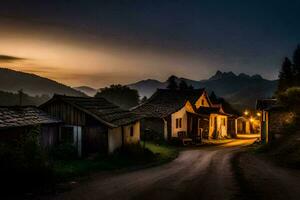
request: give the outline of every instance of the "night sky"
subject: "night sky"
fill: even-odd
[[[88,1],[54,0],[50,1],[26,1],[2,0],[0,6],[0,65],[9,68],[42,75],[72,86],[87,85],[95,87],[101,87],[114,83],[129,83],[148,78],[164,80],[171,74],[197,80],[208,78],[218,70],[239,73],[260,74],[264,77],[270,79],[277,78],[280,65],[285,56],[289,56],[300,41],[300,1],[271,1],[253,0],[249,1],[215,0],[204,1],[200,0],[190,1],[162,0],[152,1],[140,0],[114,1],[110,0]]]

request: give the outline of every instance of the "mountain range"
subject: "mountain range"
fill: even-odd
[[[195,88],[206,88],[207,91],[210,92],[214,91],[217,96],[222,97],[232,104],[235,108],[239,109],[243,109],[247,107],[254,108],[257,99],[263,98],[267,98],[272,97],[277,88],[278,80],[268,80],[263,78],[259,75],[254,75],[252,76],[242,73],[238,75],[232,72],[225,72],[217,71],[215,75],[206,80],[202,80],[198,81],[184,78],[175,78],[178,83],[182,80],[186,81],[187,85],[191,85]],[[157,88],[166,88],[167,84],[167,81],[161,82],[157,80],[150,79],[144,80],[128,85],[130,88],[135,89],[139,91],[140,96],[144,96],[149,97],[155,92]]]
[[[276,80],[268,80],[263,78],[259,75],[255,75],[251,76],[243,73],[237,75],[232,72],[225,72],[217,71],[213,76],[208,79],[199,81],[183,78],[175,78],[178,83],[183,79],[189,85],[191,85],[195,88],[205,88],[209,92],[214,91],[217,96],[222,97],[234,106],[235,108],[240,109],[247,107],[254,108],[257,99],[272,97],[277,87],[278,81]],[[22,89],[27,94],[31,96],[42,95],[48,95],[50,98],[54,93],[75,96],[94,96],[99,89],[95,89],[91,87],[83,86],[73,88],[57,82],[50,79],[35,75],[4,68],[0,68],[0,91],[16,93],[18,90]],[[167,81],[160,81],[153,79],[146,79],[126,86],[137,90],[142,98],[144,96],[149,97],[159,88],[167,88]],[[10,95],[7,93],[3,93],[2,97]],[[36,101],[39,102],[45,98],[41,98]]]
[[[32,96],[41,95],[47,95],[51,97],[54,93],[59,94],[63,94],[73,96],[87,96],[81,92],[63,84],[57,82],[50,79],[39,76],[34,74],[26,73],[5,68],[0,68],[0,91],[17,93],[16,92],[22,89],[24,93]]]

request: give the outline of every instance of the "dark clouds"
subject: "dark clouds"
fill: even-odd
[[[39,1],[29,0],[25,2],[21,0],[1,1],[0,12],[0,18],[11,20],[21,32],[31,30],[36,38],[36,32],[52,37],[58,41],[63,37],[78,43],[89,43],[95,46],[100,45],[113,46],[122,51],[152,52],[158,54],[167,55],[171,61],[176,55],[180,55],[188,60],[194,60],[186,64],[186,74],[195,77],[195,73],[199,73],[198,77],[202,79],[200,71],[213,71],[219,69],[225,71],[232,70],[236,72],[259,73],[270,79],[277,78],[278,70],[282,57],[290,55],[293,49],[300,41],[300,28],[299,24],[300,18],[300,1],[292,0],[275,0],[269,1],[253,0],[249,1],[231,0],[137,0],[111,0],[91,1],[78,0],[74,1],[64,0],[49,0]],[[192,63],[196,59],[205,60],[205,65],[200,66]],[[151,66],[150,61],[145,60],[145,66],[141,66],[141,70],[146,66]],[[54,32],[62,33],[54,36]],[[23,23],[21,27],[18,23]]]
[[[0,62],[11,62],[18,61],[27,60],[25,58],[15,57],[16,56],[2,55],[0,53]]]

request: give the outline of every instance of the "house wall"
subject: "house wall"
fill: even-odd
[[[171,137],[178,137],[178,132],[184,131],[187,132],[187,118],[186,107],[181,108],[179,111],[178,111],[172,114],[171,117]],[[176,119],[180,119],[178,118],[182,118],[182,127],[180,128],[176,128]]]
[[[210,123],[209,134],[209,138],[216,138],[223,137],[227,136],[227,116],[215,114],[211,114],[210,117]],[[222,124],[222,120],[225,120],[225,125]]]
[[[108,130],[108,152],[111,153],[112,153],[117,149],[121,147],[123,143],[122,140],[123,138],[124,144],[124,145],[129,144],[136,144],[140,142],[140,123],[139,121],[122,127],[119,127],[111,129]],[[133,127],[133,135],[130,134],[131,127]],[[123,133],[123,137],[122,135]]]
[[[40,143],[42,146],[43,147],[47,148],[55,145],[59,143],[59,126],[57,125],[43,125],[41,128]]]
[[[86,125],[86,114],[83,112],[66,103],[58,101],[56,101],[52,103],[44,106],[42,109],[51,115],[62,120],[65,124],[71,125],[82,126]]]
[[[118,128],[108,129],[108,151],[109,153],[113,153],[116,149],[122,146],[122,128],[120,127],[116,127]]]
[[[210,107],[207,97],[207,96],[204,92],[204,95],[203,93],[197,101],[196,101],[195,105],[197,109],[201,106],[206,107]]]
[[[138,120],[138,122],[125,126],[124,127],[124,143],[127,144],[132,144],[139,143],[140,141],[140,123]],[[130,135],[130,130],[132,126],[133,128],[133,136]]]

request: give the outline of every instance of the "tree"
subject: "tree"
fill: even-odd
[[[294,74],[294,85],[295,85],[299,86],[300,84],[300,45],[298,45],[294,52],[293,57],[293,68],[292,70]]]
[[[209,97],[209,99],[210,99],[212,103],[218,102],[218,99],[215,93],[213,92],[215,91],[212,91]]]
[[[194,89],[193,85],[189,85],[188,88],[189,90],[193,90]]]
[[[145,95],[141,100],[140,102],[141,104],[145,103],[148,99]]]
[[[179,84],[179,89],[182,90],[187,90],[188,89],[188,85],[187,84],[184,80],[181,80]]]
[[[176,81],[177,77],[173,75],[169,77],[167,81],[168,83],[168,84],[167,88],[173,90],[179,89],[178,88],[178,86]]]
[[[292,64],[289,58],[286,57],[283,62],[282,65],[281,70],[279,74],[279,80],[277,93],[279,93],[283,92],[288,88],[292,86],[293,86],[294,74],[293,76]]]
[[[119,106],[124,109],[128,109],[137,105],[138,105],[139,101],[139,96],[138,91],[130,88],[126,86],[124,86],[117,84],[119,85],[111,85],[110,87],[106,87],[100,90],[95,96],[96,97],[102,97],[115,104]]]
[[[299,118],[300,116],[300,104],[299,106],[300,98],[300,87],[291,87],[284,92],[279,95],[279,99],[280,103],[289,108],[298,115]]]

